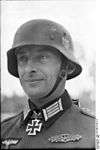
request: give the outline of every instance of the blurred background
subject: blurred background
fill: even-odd
[[[18,113],[23,110],[27,101],[27,97],[24,92],[20,84],[19,80],[8,73],[7,66],[7,61],[6,52],[11,48],[13,41],[14,35],[19,26],[28,21],[34,19],[40,18],[49,19],[57,22],[63,25],[70,33],[72,37],[75,51],[75,55],[77,59],[83,68],[81,75],[73,79],[66,82],[66,88],[73,99],[78,99],[80,103],[80,107],[85,108],[93,114],[95,114],[95,110],[96,90],[95,86],[96,86],[96,79],[95,75],[96,69],[96,29],[95,31],[96,25],[96,4],[95,0],[83,0],[85,1],[78,0],[74,0],[68,1],[70,0],[63,1],[59,0],[57,1],[3,1],[1,3],[1,118],[2,120]]]

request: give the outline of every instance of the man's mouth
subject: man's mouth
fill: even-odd
[[[33,83],[43,81],[45,79],[27,79],[29,80],[25,80],[23,81]]]

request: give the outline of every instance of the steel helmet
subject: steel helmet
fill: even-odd
[[[77,63],[75,58],[74,55],[74,50],[72,41],[71,37],[69,33],[64,27],[59,24],[49,20],[43,19],[36,19],[25,23],[18,29],[15,35],[12,47],[7,53],[8,63],[8,70],[13,76],[18,77],[19,77],[18,72],[17,65],[17,61],[15,53],[15,49],[19,47],[31,45],[44,45],[49,46],[55,48],[64,55],[67,60],[69,60],[71,66],[69,67],[74,67],[74,71],[72,73],[68,74],[67,80],[79,75],[80,74],[82,70],[81,66]]]

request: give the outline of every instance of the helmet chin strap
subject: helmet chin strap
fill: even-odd
[[[67,71],[65,68],[66,68],[66,64],[64,63],[62,63],[61,68],[59,73],[55,84],[51,91],[45,96],[41,98],[44,99],[50,97],[56,90],[62,80],[65,78]]]

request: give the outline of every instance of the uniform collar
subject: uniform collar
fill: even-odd
[[[42,117],[45,123],[45,127],[48,127],[58,118],[68,109],[71,107],[72,103],[72,101],[67,91],[65,89],[65,92],[58,98],[57,98],[50,102],[46,104],[42,107],[38,109],[36,107],[31,101],[29,98],[28,105],[27,107],[26,105],[26,108],[23,113],[24,113],[24,123],[27,124],[28,118],[28,116],[32,114],[32,112],[35,112],[37,114],[41,113],[42,115]]]

